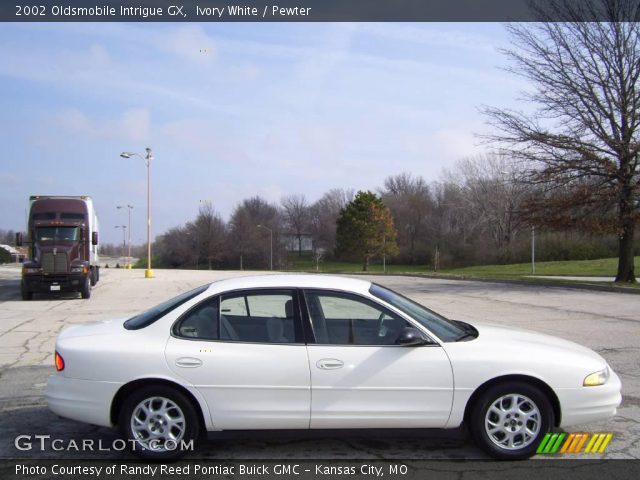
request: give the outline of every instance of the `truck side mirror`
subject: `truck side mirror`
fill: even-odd
[[[24,236],[22,232],[17,232],[16,235],[16,240],[15,242],[17,247],[19,247],[23,246],[24,240]]]
[[[93,232],[92,233],[92,245],[94,246],[98,245],[98,233],[99,232],[95,231]]]

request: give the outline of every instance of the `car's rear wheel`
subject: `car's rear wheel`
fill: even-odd
[[[199,434],[200,427],[197,414],[194,407],[188,398],[178,391],[170,387],[160,385],[145,387],[135,392],[125,400],[120,413],[119,422],[120,427],[132,450],[135,454],[144,458],[158,460],[166,460],[177,459],[186,453],[188,448],[192,448]]]
[[[549,400],[543,392],[535,386],[522,382],[511,382],[496,385],[490,388],[479,397],[472,408],[469,420],[469,425],[471,433],[478,446],[494,458],[505,459],[526,459],[535,454],[537,448],[545,434],[549,431],[553,422],[553,411]]]

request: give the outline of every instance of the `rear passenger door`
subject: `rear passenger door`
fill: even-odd
[[[309,427],[310,396],[310,377],[307,350],[304,343],[297,292],[291,289],[254,289],[234,292],[206,300],[185,313],[176,323],[166,349],[167,362],[172,370],[200,390],[208,403],[215,427],[219,429],[305,429]]]

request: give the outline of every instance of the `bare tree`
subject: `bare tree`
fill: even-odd
[[[400,250],[400,254],[414,264],[417,260],[417,244],[422,243],[424,248],[428,234],[428,218],[433,212],[434,204],[430,194],[429,186],[422,177],[414,177],[407,172],[386,178],[384,182],[384,187],[380,192],[382,199],[392,213],[398,236],[397,241]]]
[[[256,267],[269,266],[271,240],[268,236],[273,235],[273,244],[274,263],[279,265],[282,252],[280,247],[281,223],[281,218],[277,208],[260,197],[256,196],[245,200],[236,207],[229,222],[229,230],[227,251],[236,259],[242,256],[243,266]],[[272,233],[262,228],[258,228],[258,224],[268,228]]]
[[[461,160],[456,165],[453,172],[448,173],[451,182],[459,182],[461,189],[461,197],[464,202],[464,206],[475,224],[490,236],[495,247],[504,255],[522,226],[524,221],[522,211],[530,190],[527,185],[518,181],[518,168],[513,159],[500,155],[486,155]]]
[[[335,188],[327,192],[317,201],[310,207],[310,224],[314,245],[314,251],[322,250],[326,253],[331,253],[335,250],[336,242],[336,221],[341,211],[347,204],[353,200],[355,194],[354,190],[341,189]]]
[[[202,255],[207,262],[209,271],[211,270],[213,262],[221,260],[223,256],[223,251],[225,240],[226,228],[224,222],[218,213],[214,209],[210,201],[203,201],[200,206],[198,216],[193,224],[191,224],[191,231],[197,246],[196,252],[198,256]]]
[[[12,230],[8,230],[0,229],[0,244],[4,244],[12,246],[15,245],[16,237],[16,233]]]
[[[173,227],[163,234],[157,237],[154,246],[155,256],[158,264],[164,267],[179,268],[186,265],[191,254],[189,243],[185,241],[187,233],[187,229],[183,227]]]
[[[523,170],[527,180],[544,188],[545,193],[531,203],[531,219],[553,225],[583,226],[594,230],[614,232],[619,236],[617,282],[635,282],[633,244],[638,211],[638,169],[640,113],[640,91],[637,86],[640,69],[640,5],[634,0],[592,0],[581,2],[559,0],[549,2],[536,10],[541,23],[515,24],[508,27],[515,48],[504,51],[514,64],[510,71],[531,81],[535,89],[524,96],[540,108],[530,114],[497,108],[484,108],[491,122],[500,132],[491,136],[507,153],[523,162]]]
[[[305,233],[308,233],[310,216],[310,209],[307,203],[304,195],[299,195],[295,194],[284,197],[281,201],[284,217],[286,224],[298,241],[298,255],[302,256],[302,238]]]
[[[442,266],[450,266],[460,264],[469,264],[470,258],[462,253],[472,247],[471,242],[475,239],[479,226],[477,218],[474,218],[466,207],[463,192],[463,188],[458,181],[448,180],[431,184],[431,190],[434,203],[434,210],[430,222],[430,232],[432,240],[434,267],[438,263]],[[437,261],[436,252],[440,252],[440,262]]]

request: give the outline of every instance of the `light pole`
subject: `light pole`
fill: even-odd
[[[125,225],[117,225],[113,228],[120,229],[122,229],[123,233],[123,249],[122,253],[123,257],[125,256],[126,252],[126,232],[127,226]]]
[[[270,270],[273,270],[273,230],[263,225],[257,225],[258,228],[263,228],[269,231],[270,235]]]
[[[383,235],[383,273],[386,273],[386,237],[387,236]]]
[[[535,275],[535,226],[531,226],[531,253],[532,271],[532,275]]]
[[[126,206],[117,206],[117,209],[127,208],[128,210],[128,253],[127,268],[131,270],[131,211],[134,207],[130,205],[127,204]]]
[[[147,147],[145,157],[135,152],[122,152],[120,156],[127,159],[133,156],[137,156],[144,160],[147,167],[147,251],[147,268],[145,271],[145,278],[153,278],[153,272],[151,266],[151,203],[150,205],[151,191],[150,179],[151,161],[153,158],[150,147]]]

